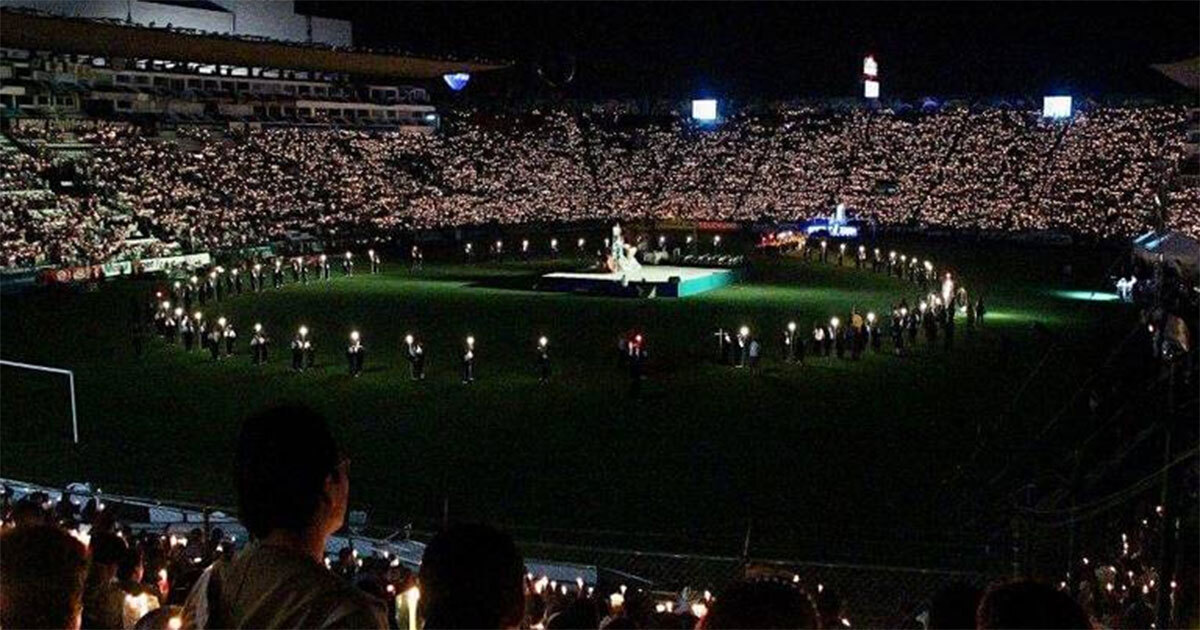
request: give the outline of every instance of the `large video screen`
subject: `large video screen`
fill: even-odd
[[[1069,118],[1072,114],[1072,98],[1069,96],[1045,96],[1043,100],[1043,116],[1049,118]]]
[[[713,99],[692,100],[692,116],[693,120],[702,121],[715,121],[717,118],[717,101]]]

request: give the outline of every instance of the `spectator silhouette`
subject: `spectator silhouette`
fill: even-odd
[[[81,624],[83,590],[87,567],[87,555],[83,545],[67,533],[53,526],[33,525],[16,527],[0,534],[0,628],[47,628],[78,629]]]
[[[717,597],[701,625],[704,630],[731,629],[747,629],[820,628],[815,604],[807,593],[789,584],[765,580],[761,581],[743,581],[733,585]]]
[[[976,626],[980,629],[1088,629],[1093,627],[1087,615],[1080,605],[1065,593],[1040,582],[1025,579],[997,583],[990,586],[984,594],[976,615]]]
[[[323,561],[328,537],[342,527],[349,497],[348,460],[341,455],[324,419],[307,408],[286,406],[269,409],[248,419],[243,426],[236,449],[234,473],[240,519],[253,541],[230,562],[218,561],[201,576],[185,604],[185,621],[190,627],[319,628],[387,628],[385,605],[326,570]]]
[[[419,605],[427,629],[460,628],[517,628],[524,615],[523,575],[524,563],[511,538],[491,527],[479,524],[457,524],[439,532],[425,549],[419,575],[421,594]]]

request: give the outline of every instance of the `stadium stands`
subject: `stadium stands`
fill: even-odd
[[[324,238],[478,224],[557,223],[596,219],[787,220],[810,218],[844,202],[854,216],[877,224],[997,234],[1049,233],[1096,238],[1126,238],[1152,227],[1163,202],[1171,229],[1200,234],[1200,206],[1196,187],[1174,182],[1174,167],[1185,155],[1187,111],[1177,106],[1097,107],[1078,113],[1068,124],[1047,122],[1034,111],[953,108],[927,113],[791,110],[777,114],[736,117],[716,129],[698,130],[680,118],[630,121],[559,111],[510,116],[464,112],[449,117],[442,134],[278,126],[236,134],[183,126],[174,143],[115,123],[72,135],[94,148],[79,159],[77,170],[96,200],[83,203],[69,193],[54,197],[72,229],[65,235],[35,221],[24,206],[7,208],[2,258],[6,267],[104,261],[120,250],[121,230],[95,216],[95,206],[118,207],[147,235],[196,251],[249,246],[278,240],[293,230]],[[10,132],[26,154],[5,164],[6,186],[45,187],[37,178],[48,170],[46,135],[62,135],[46,121],[22,120]]]

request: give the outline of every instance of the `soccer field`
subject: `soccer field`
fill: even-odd
[[[156,339],[136,357],[127,324],[132,300],[146,300],[156,286],[150,281],[114,281],[89,294],[46,293],[4,298],[0,357],[75,370],[82,444],[71,447],[69,404],[62,378],[5,368],[0,406],[0,475],[46,483],[91,481],[108,491],[232,506],[231,457],[239,420],[255,409],[281,401],[299,401],[326,413],[351,457],[352,509],[366,509],[372,523],[434,528],[447,508],[451,518],[487,520],[507,528],[519,539],[739,553],[749,523],[756,551],[815,559],[837,556],[845,546],[896,562],[937,564],[947,548],[972,554],[994,538],[996,490],[983,483],[1038,433],[1129,326],[1136,311],[1121,303],[1073,299],[1069,292],[1096,290],[1115,251],[909,242],[903,248],[955,271],[973,296],[982,291],[990,308],[984,328],[970,334],[961,322],[951,352],[920,343],[908,358],[868,352],[861,361],[810,357],[804,367],[781,362],[781,334],[789,320],[803,331],[853,307],[885,314],[892,303],[920,292],[913,284],[865,271],[788,259],[756,258],[741,283],[688,298],[639,300],[535,292],[529,288],[541,273],[572,268],[569,262],[430,264],[416,274],[398,264],[357,276],[233,297],[202,307],[206,318],[228,317],[239,330],[238,355],[219,362]],[[715,364],[714,329],[747,325],[764,343],[764,361],[759,374]],[[616,338],[630,329],[644,333],[651,361],[640,400],[629,397],[629,374],[617,367]],[[307,325],[318,350],[315,370],[291,373],[288,342],[298,325]],[[428,380],[411,383],[400,346],[407,331],[424,338],[428,355]],[[262,322],[274,344],[269,365],[251,366],[247,344],[254,322]],[[360,331],[368,351],[364,375],[350,378],[343,355],[351,329]],[[477,338],[477,383],[460,384],[458,356],[468,333]],[[549,384],[538,384],[533,345],[542,334],[550,339],[553,373]],[[1016,346],[1006,371],[998,368],[1001,335]],[[1050,348],[1033,324],[1043,324],[1056,343]]]

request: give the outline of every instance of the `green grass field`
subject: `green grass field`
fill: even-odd
[[[937,565],[950,548],[969,554],[995,534],[994,499],[978,482],[1007,463],[1057,410],[1135,314],[1123,304],[1068,299],[1055,291],[1095,289],[1115,252],[910,242],[904,248],[954,268],[972,292],[985,291],[990,310],[985,328],[970,336],[961,324],[952,353],[920,345],[910,358],[868,354],[862,361],[811,358],[803,368],[779,362],[781,330],[792,319],[802,328],[857,307],[885,312],[892,301],[919,293],[915,286],[866,271],[774,259],[757,260],[743,283],[694,297],[637,301],[533,292],[526,287],[558,263],[430,264],[419,275],[394,266],[382,273],[238,296],[203,308],[209,320],[223,315],[238,325],[240,355],[219,363],[156,340],[136,358],[126,323],[132,298],[146,299],[151,282],[114,282],[88,294],[44,293],[3,299],[1,357],[75,370],[83,444],[71,447],[66,382],[60,377],[4,368],[0,415],[0,475],[47,483],[92,480],[108,491],[231,505],[230,460],[239,421],[252,410],[281,401],[301,401],[327,414],[351,456],[352,508],[369,510],[372,522],[434,527],[448,504],[451,517],[489,520],[509,528],[518,538],[737,554],[751,521],[756,551],[815,559],[836,555],[843,545],[886,559]],[[764,337],[765,362],[759,375],[714,364],[713,328],[744,324]],[[645,332],[652,363],[641,401],[629,399],[627,374],[616,367],[616,336],[631,328]],[[290,373],[287,341],[300,323],[309,326],[318,349],[315,371]],[[399,345],[408,330],[424,337],[429,354],[427,382],[410,383]],[[274,340],[272,362],[263,368],[250,365],[247,342],[253,322],[261,320]],[[366,374],[350,379],[342,355],[351,329],[361,330],[368,352]],[[478,338],[478,381],[470,387],[458,383],[458,352],[468,332]],[[551,339],[554,373],[548,385],[537,383],[532,344],[543,333]],[[1064,346],[1026,383],[1045,350],[1030,328],[1037,321],[1059,336]],[[996,369],[1000,334],[1017,342],[1016,358],[1007,372]],[[1073,278],[1064,281],[1060,269],[1069,262]]]

